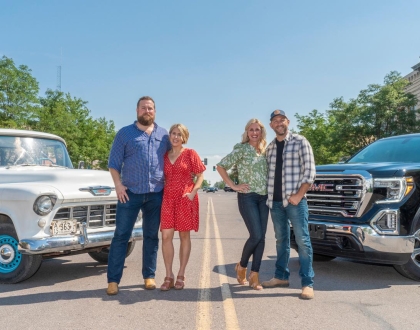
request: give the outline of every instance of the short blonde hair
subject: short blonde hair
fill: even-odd
[[[189,132],[186,126],[180,123],[176,124],[173,124],[170,129],[169,132],[169,136],[175,128],[178,128],[181,134],[182,139],[182,143],[185,144],[188,142],[189,136]]]
[[[263,124],[259,119],[254,118],[250,120],[249,120],[245,127],[245,131],[242,135],[242,139],[241,143],[244,144],[249,142],[248,131],[249,127],[253,124],[255,123],[259,125],[261,129],[261,139],[258,145],[258,148],[261,153],[264,152],[267,144],[266,137],[266,130]]]

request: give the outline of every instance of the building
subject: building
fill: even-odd
[[[420,109],[420,62],[412,67],[413,71],[404,77],[406,79],[411,83],[407,87],[405,91],[415,95],[419,101],[416,106],[415,109]]]

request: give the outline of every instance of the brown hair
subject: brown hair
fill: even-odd
[[[182,143],[185,144],[188,142],[189,136],[189,132],[186,126],[182,124],[179,123],[177,124],[172,125],[169,131],[169,136],[175,128],[178,128],[181,134],[182,139]]]
[[[137,108],[138,108],[141,101],[146,100],[152,101],[154,105],[154,109],[155,107],[156,109],[155,102],[150,96],[144,96],[140,98],[137,103]]]

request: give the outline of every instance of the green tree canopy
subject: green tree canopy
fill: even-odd
[[[26,128],[30,127],[33,120],[33,112],[39,103],[38,96],[39,88],[37,80],[31,75],[31,71],[27,66],[23,65],[16,67],[13,60],[4,56],[0,60],[0,123],[2,127],[9,128]]]
[[[384,77],[384,84],[372,84],[360,92],[357,98],[345,102],[343,98],[337,98],[330,104],[331,108],[324,115],[315,110],[307,116],[296,115],[298,122],[299,133],[307,137],[314,149],[316,164],[322,164],[336,162],[344,155],[351,155],[376,140],[385,137],[416,132],[420,132],[420,110],[413,110],[418,101],[414,95],[406,92],[405,89],[409,82],[401,77],[399,73],[393,71]]]
[[[64,93],[59,91],[47,90],[44,97],[38,97],[39,88],[36,80],[31,74],[31,70],[26,66],[22,65],[17,68],[11,58],[3,57],[0,61],[0,127],[34,130],[51,133],[63,137],[66,141],[71,160],[75,166],[80,160],[92,166],[106,169],[109,152],[116,132],[113,121],[108,121],[104,118],[93,119],[87,106],[87,102],[79,98],[73,97],[68,93]]]

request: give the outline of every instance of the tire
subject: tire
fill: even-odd
[[[103,264],[107,264],[108,262],[109,248],[107,247],[108,248],[104,248],[99,252],[88,252],[89,256],[96,261]],[[133,241],[128,243],[126,258],[133,252],[135,245],[135,241]]]
[[[406,277],[415,281],[420,281],[420,238],[419,240],[420,229],[417,229],[416,233],[414,234],[415,242],[414,249],[410,259],[406,264],[400,265],[394,265],[394,268],[402,275]]]
[[[330,261],[336,258],[335,256],[331,256],[316,254],[314,252],[313,257],[313,261],[318,262],[325,262]]]
[[[10,223],[0,223],[0,284],[13,284],[21,282],[29,278],[35,274],[41,266],[42,260],[42,255],[33,255],[21,254],[18,250],[18,240],[16,232],[13,225]]]

